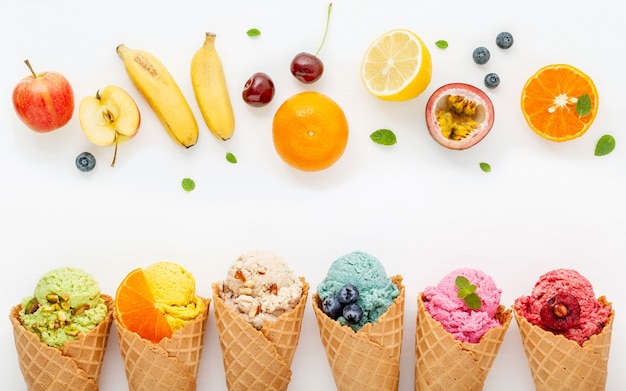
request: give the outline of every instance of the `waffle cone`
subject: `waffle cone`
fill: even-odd
[[[608,368],[608,363],[614,314],[613,310],[601,333],[594,335],[581,346],[575,341],[570,340],[561,335],[557,335],[538,326],[533,325],[515,311],[515,318],[518,324],[524,349],[537,391],[572,391],[576,390],[595,391],[605,391]],[[610,305],[604,297],[599,297],[600,302],[604,305]]]
[[[303,316],[308,296],[309,284],[301,277],[304,286],[301,299],[293,310],[283,314],[274,322],[266,322],[260,330],[256,329],[237,312],[231,309],[220,296],[218,284],[213,284],[213,290],[214,310],[219,339],[223,355],[223,362],[228,390],[233,391],[245,390],[250,391],[287,390],[292,374],[291,365],[299,340]]]
[[[478,343],[461,342],[457,340],[436,320],[426,311],[423,300],[423,295],[421,292],[418,296],[418,311],[416,327],[416,339],[415,352],[416,356],[415,377],[415,391],[479,391],[483,389],[486,378],[497,355],[512,318],[511,311],[500,305],[495,317],[500,321],[501,326],[489,330]]]
[[[173,333],[172,338],[164,338],[157,344],[140,337],[137,333],[130,331],[120,322],[115,312],[115,322],[121,354],[130,391],[195,391],[198,371],[204,344],[204,337],[210,303],[210,299],[203,299],[206,305],[204,311],[195,318],[189,321],[181,328]]]
[[[348,326],[342,326],[339,322],[328,317],[321,309],[321,301],[316,292],[313,296],[313,307],[319,328],[321,341],[326,353],[338,391],[371,390],[397,390],[399,386],[400,370],[400,357],[402,344],[403,332],[405,289],[402,284],[402,276],[393,276],[392,281],[399,288],[400,293],[385,313],[374,323],[368,323],[356,332]]]
[[[81,333],[76,340],[66,342],[62,349],[53,348],[42,342],[37,335],[22,326],[20,319],[21,304],[13,307],[10,314],[19,366],[29,391],[98,391],[102,364],[106,350],[110,329],[112,323],[113,301],[109,295],[101,294],[109,310],[106,318],[88,333]]]

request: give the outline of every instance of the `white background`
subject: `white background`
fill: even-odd
[[[528,294],[537,278],[551,268],[568,267],[581,271],[614,305],[616,313],[607,389],[613,391],[626,384],[624,316],[625,199],[622,48],[625,37],[619,13],[587,1],[530,1],[504,5],[501,1],[447,2],[375,1],[334,1],[327,42],[320,55],[327,66],[321,81],[305,87],[289,75],[289,60],[300,51],[315,52],[323,36],[327,1],[145,1],[28,0],[1,3],[0,14],[2,45],[0,92],[0,208],[3,303],[4,321],[0,323],[0,362],[5,390],[26,390],[18,365],[8,316],[10,307],[31,293],[40,275],[50,269],[68,265],[84,268],[98,279],[104,292],[112,295],[129,270],[163,260],[178,262],[196,275],[199,295],[210,296],[210,283],[223,278],[229,265],[241,252],[268,248],[280,254],[315,288],[334,259],[355,249],[372,253],[384,263],[389,274],[403,274],[407,290],[405,329],[400,390],[413,390],[414,338],[417,293],[457,267],[477,267],[492,275],[503,291],[502,302],[509,307],[519,295]],[[91,146],[80,130],[77,111],[68,126],[49,134],[38,134],[25,127],[14,114],[10,97],[14,85],[29,73],[23,62],[27,57],[38,71],[54,70],[62,73],[72,82],[77,102],[108,84],[117,84],[134,95],[142,114],[142,126],[135,139],[120,146],[116,167],[108,166],[114,149]],[[294,93],[311,89],[327,94],[343,107],[350,125],[349,145],[342,159],[329,170],[304,174],[288,167],[276,156],[271,139],[271,120],[280,103]],[[563,62],[579,67],[595,81],[601,98],[596,122],[583,137],[566,143],[549,142],[531,132],[518,106],[524,81],[543,65]],[[362,86],[359,73],[361,58],[371,41],[389,29],[410,28],[427,43],[433,58],[433,79],[425,93],[409,102],[384,102],[369,95]],[[498,72],[501,86],[487,92],[495,104],[496,120],[491,135],[469,151],[449,151],[432,141],[425,127],[424,109],[427,98],[436,88],[451,81],[480,85],[487,72]],[[171,141],[130,81],[114,48],[121,43],[153,52],[169,68],[189,100],[201,127],[198,144],[187,151]],[[189,72],[191,56],[202,44],[206,30],[217,33],[217,48],[224,64],[237,121],[235,136],[225,143],[214,138],[203,123],[192,93]],[[334,387],[309,300],[293,369],[292,390],[326,390]],[[532,382],[515,322],[511,324],[484,390],[533,390]],[[214,319],[211,312],[198,389],[225,390],[225,383]],[[249,108],[239,96],[246,79],[257,70],[270,74],[276,85],[276,99],[266,108]],[[101,380],[102,391],[122,390],[127,386],[113,328]],[[398,136],[398,144],[389,148],[372,143],[368,134],[379,128],[391,128]],[[74,157],[85,149],[94,153],[98,162],[94,171],[84,174],[75,169]],[[594,157],[596,139],[608,132],[618,140],[614,153],[604,157]],[[482,45],[491,49],[491,60],[484,67],[472,63],[472,49]],[[511,31],[516,42],[507,52],[496,47],[495,37],[500,31]],[[196,191],[184,192],[179,184],[185,176],[196,180]],[[225,152],[232,152],[240,161],[235,165],[226,162]],[[433,44],[440,39],[448,40],[450,47],[443,51]],[[247,37],[247,29],[260,28],[260,38]],[[479,162],[490,163],[492,173],[481,172]]]

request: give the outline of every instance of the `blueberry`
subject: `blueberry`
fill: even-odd
[[[338,297],[340,302],[345,305],[346,304],[352,303],[356,302],[359,296],[359,291],[354,285],[350,284],[346,284],[341,287],[338,293]]]
[[[75,163],[79,171],[86,172],[92,171],[96,164],[96,159],[91,153],[87,152],[81,152],[76,158]]]
[[[502,32],[497,35],[496,40],[496,44],[499,48],[506,49],[510,48],[512,46],[514,42],[513,37],[509,32]]]
[[[489,50],[485,47],[477,47],[473,52],[473,59],[475,63],[480,64],[484,64],[488,62],[490,58],[490,54]]]
[[[357,303],[351,303],[344,306],[343,311],[343,316],[346,322],[353,324],[359,323],[363,316],[363,310]]]
[[[332,319],[335,320],[341,316],[342,314],[343,307],[339,300],[338,296],[329,296],[325,298],[322,302],[322,311],[328,316]]]
[[[490,73],[485,76],[484,81],[485,86],[492,89],[497,87],[499,85],[500,81],[500,80],[499,76],[495,73]]]

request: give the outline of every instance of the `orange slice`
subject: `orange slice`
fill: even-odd
[[[589,129],[597,114],[599,99],[597,90],[590,77],[575,67],[565,64],[554,64],[543,67],[528,79],[522,90],[521,107],[523,114],[531,129],[544,138],[558,142],[570,140],[581,136]],[[584,102],[586,107],[582,108]]]
[[[172,336],[172,330],[163,313],[156,307],[154,298],[143,272],[141,269],[135,269],[128,274],[119,286],[116,293],[115,304],[119,319],[124,326],[129,330],[138,334],[143,338],[151,341],[157,344],[161,339]]]

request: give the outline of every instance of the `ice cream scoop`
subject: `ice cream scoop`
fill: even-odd
[[[492,277],[482,271],[470,268],[460,268],[449,273],[435,286],[429,286],[424,289],[423,298],[426,311],[436,320],[440,322],[446,331],[450,333],[459,341],[477,343],[489,329],[502,325],[495,317],[500,304],[501,290],[496,285]],[[462,289],[457,281],[458,276],[464,277],[470,284],[472,292],[479,299],[478,308],[471,308],[463,294],[459,295]]]
[[[219,283],[218,291],[225,303],[241,315],[257,329],[261,329],[265,321],[275,321],[281,314],[293,310],[300,300],[303,292],[303,281],[295,275],[284,259],[271,251],[261,250],[254,250],[246,253],[238,257],[228,270],[226,279]]]
[[[562,268],[553,270],[546,273],[539,278],[529,296],[523,296],[516,299],[514,306],[517,313],[525,318],[532,324],[564,336],[581,344],[592,336],[601,332],[611,312],[611,306],[601,302],[596,298],[592,285],[589,280],[575,270]]]
[[[196,285],[194,276],[180,265],[173,262],[157,262],[143,269],[144,275],[155,301],[155,306],[161,310],[174,332],[180,328],[188,321],[195,318],[204,311],[205,303],[203,299],[196,295]]]
[[[52,347],[60,348],[68,341],[77,339],[80,333],[87,333],[107,317],[108,309],[102,297],[99,285],[92,275],[78,268],[72,267],[63,267],[48,271],[42,276],[35,287],[33,296],[25,297],[22,301],[22,308],[20,312],[21,323],[27,329],[39,335],[41,341]]]
[[[353,285],[359,293],[355,303],[362,309],[362,315],[356,323],[348,322],[343,314],[337,318],[340,323],[350,325],[356,332],[366,324],[376,322],[381,315],[385,313],[399,294],[399,289],[388,276],[383,265],[376,257],[361,251],[354,251],[338,258],[331,265],[326,276],[317,287],[317,292],[322,303],[329,298],[339,295],[340,291],[347,285]]]

